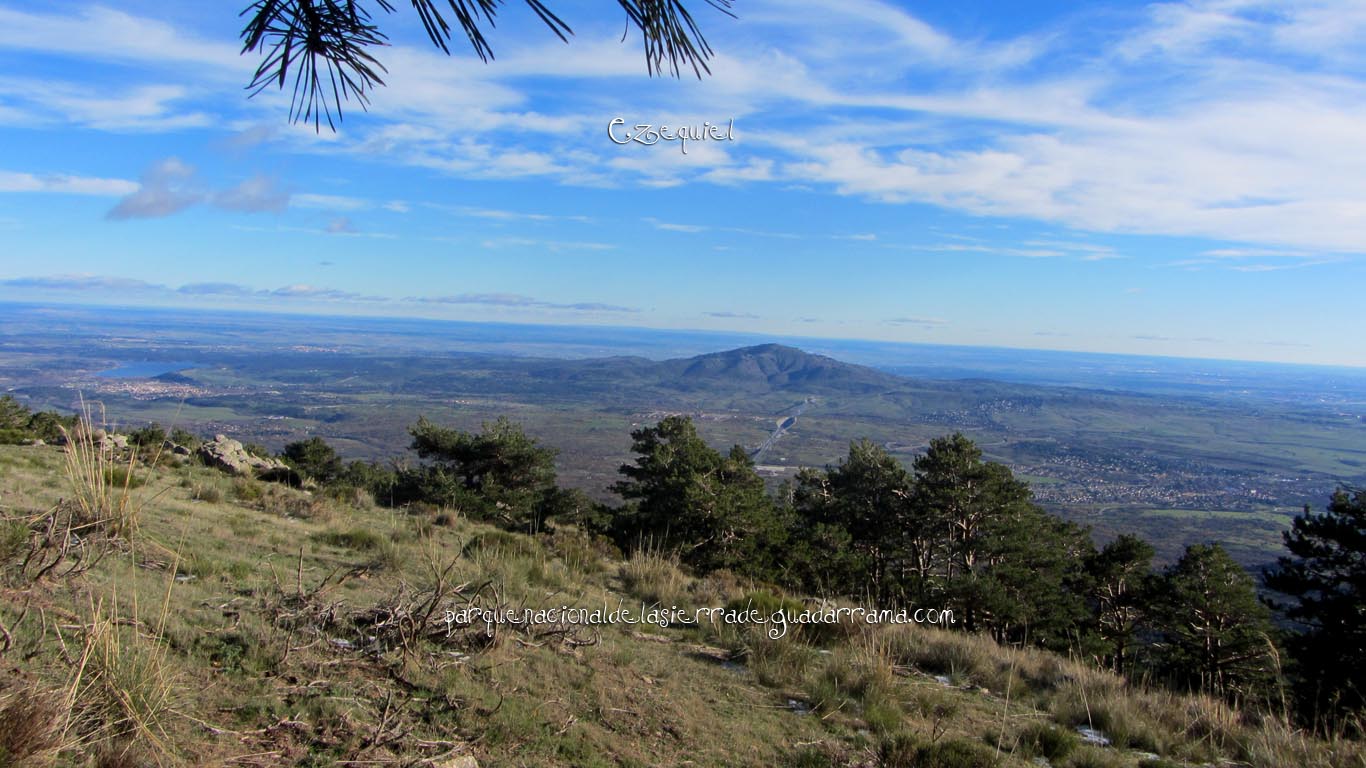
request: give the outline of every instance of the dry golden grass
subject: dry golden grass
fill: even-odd
[[[61,428],[65,439],[64,466],[71,497],[81,511],[82,529],[99,528],[114,536],[132,541],[137,531],[141,509],[150,500],[146,495],[133,493],[142,483],[143,466],[139,461],[137,445],[129,445],[122,456],[104,439],[107,434],[102,406],[97,426],[94,407],[82,400],[76,423],[71,431]],[[150,460],[154,464],[159,460],[161,450],[160,446]]]
[[[625,561],[621,563],[619,571],[623,586],[627,592],[649,604],[657,604],[664,607],[681,606],[685,604],[688,594],[689,577],[683,573],[677,556],[653,548],[643,547],[638,549]]]
[[[63,697],[55,692],[27,690],[13,685],[0,698],[0,750],[0,765],[25,768],[49,765],[54,761],[62,744],[62,732],[68,711]]]
[[[154,624],[143,619],[135,595],[130,614],[121,614],[117,587],[112,588],[107,602],[104,598],[90,602],[87,621],[80,628],[81,648],[67,686],[68,719],[63,729],[67,748],[90,743],[106,749],[120,746],[122,753],[135,744],[159,765],[174,760],[176,749],[167,727],[186,694],[169,658],[169,647],[165,641],[166,623],[170,613],[174,580],[167,577],[166,590]]]

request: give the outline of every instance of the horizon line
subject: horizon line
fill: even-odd
[[[791,334],[760,333],[751,331],[661,327],[644,325],[560,323],[452,319],[419,315],[329,313],[312,310],[261,309],[240,307],[193,307],[159,304],[135,305],[114,303],[49,301],[41,302],[0,299],[0,307],[112,309],[126,311],[166,311],[190,314],[207,314],[218,312],[228,314],[329,319],[425,322],[450,325],[485,326],[510,326],[522,328],[603,329],[671,334],[688,334],[723,337],[728,336],[795,341],[838,342],[885,345],[900,347],[926,347],[957,350],[1035,352],[1062,355],[1092,355],[1117,358],[1260,365],[1290,368],[1312,368],[1366,373],[1366,364],[1292,362],[1281,360],[1261,360],[1233,357],[1205,357],[1110,351],[1011,346],[1000,344],[958,344],[835,336],[803,336]],[[737,348],[714,349],[718,353]]]

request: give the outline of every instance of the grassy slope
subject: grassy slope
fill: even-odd
[[[1083,665],[1045,654],[999,648],[984,639],[917,627],[833,631],[823,642],[765,642],[744,629],[605,627],[598,632],[546,626],[503,632],[489,645],[474,632],[367,651],[370,632],[348,619],[400,607],[435,582],[433,563],[461,593],[526,606],[637,604],[642,597],[693,606],[725,604],[749,587],[724,576],[693,580],[661,557],[614,561],[572,534],[526,538],[435,511],[414,515],[304,495],[186,465],[141,471],[147,484],[132,491],[141,522],[131,544],[117,540],[90,571],[68,578],[25,579],[17,560],[28,550],[14,539],[3,564],[0,620],[13,636],[0,660],[8,673],[0,695],[0,765],[24,751],[22,722],[32,726],[28,744],[62,748],[58,764],[305,765],[363,764],[456,765],[467,754],[483,765],[551,766],[914,765],[905,744],[956,744],[1003,765],[1030,765],[1029,734],[1044,733],[1071,752],[1056,765],[1137,766],[1141,749],[1191,763],[1228,758],[1260,765],[1366,765],[1354,746],[1304,741],[1272,721],[1253,727],[1213,702],[1134,690]],[[39,520],[71,493],[59,449],[0,446],[0,513],[11,520]],[[1072,726],[1088,723],[1106,729],[1122,747],[1101,749],[1073,745]]]

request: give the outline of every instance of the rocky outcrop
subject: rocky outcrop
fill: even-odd
[[[83,444],[87,441],[104,453],[112,453],[118,451],[126,451],[129,446],[129,441],[126,435],[109,432],[102,428],[94,428],[87,437],[83,427],[77,426],[75,436],[69,436],[64,432],[57,437],[53,444],[59,446],[65,446],[74,439],[79,443]],[[33,442],[35,444],[43,444],[41,440]]]
[[[241,442],[220,434],[200,446],[198,454],[206,465],[237,476],[258,476],[289,471],[289,467],[277,459],[260,457],[248,453]]]

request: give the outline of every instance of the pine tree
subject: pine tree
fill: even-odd
[[[900,596],[891,570],[900,557],[898,545],[907,524],[912,477],[902,464],[878,445],[862,440],[851,445],[847,456],[826,474],[829,498],[825,512],[826,520],[846,532],[853,560],[863,565],[866,595],[876,603],[884,604]]]
[[[707,446],[688,417],[670,416],[656,425],[632,432],[635,463],[624,465],[619,470],[625,479],[616,483],[612,489],[628,503],[618,526],[618,538],[628,545],[648,543],[678,552],[685,562],[702,571],[728,567],[754,575],[768,575],[774,539],[780,535],[776,513],[750,458],[738,445],[726,456]]]
[[[544,491],[555,484],[555,450],[540,446],[536,440],[526,435],[519,425],[501,417],[493,423],[485,423],[477,434],[439,426],[423,418],[409,430],[413,437],[412,449],[429,465],[405,474],[408,484],[416,487],[408,493],[426,501],[454,506],[476,505],[483,511],[519,527],[527,522]]]
[[[1308,506],[1282,537],[1291,556],[1279,558],[1277,565],[1266,573],[1266,586],[1294,599],[1281,607],[1287,616],[1301,625],[1303,632],[1290,640],[1289,647],[1297,668],[1297,690],[1303,711],[1320,725],[1331,725],[1337,718],[1355,713],[1358,717],[1346,717],[1346,722],[1355,722],[1366,705],[1366,491],[1343,489],[1334,494],[1326,511],[1315,515]]]
[[[1217,543],[1189,546],[1179,561],[1164,572],[1154,610],[1155,625],[1162,635],[1155,651],[1176,684],[1233,700],[1256,700],[1267,694],[1275,676],[1275,655],[1269,611],[1258,600],[1252,578]]]
[[[295,469],[321,484],[329,484],[335,482],[342,474],[344,467],[342,459],[337,453],[322,437],[314,436],[304,440],[290,443],[285,446],[282,453],[285,460]]]
[[[1133,659],[1136,636],[1147,615],[1151,597],[1149,589],[1152,577],[1151,562],[1155,552],[1149,543],[1132,534],[1123,534],[1088,557],[1085,562],[1095,632],[1104,664],[1120,674],[1127,673]]]

